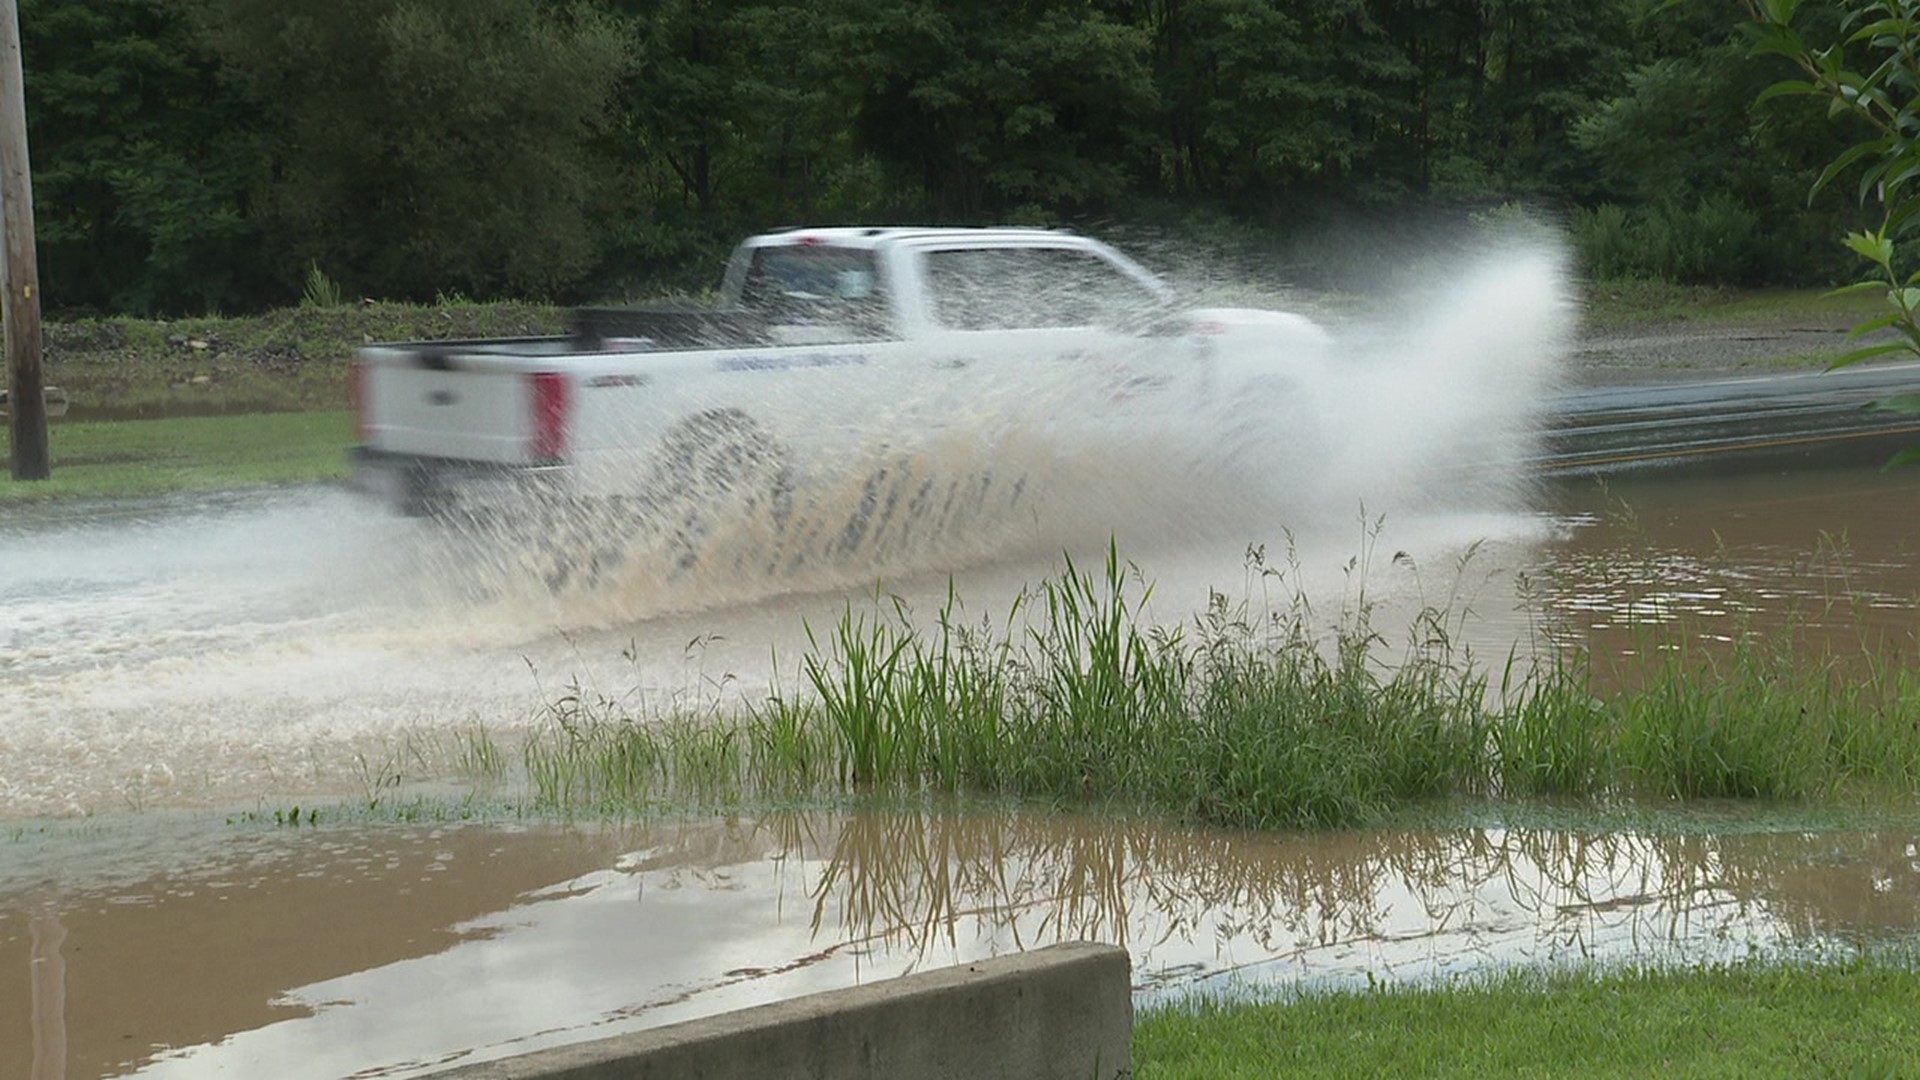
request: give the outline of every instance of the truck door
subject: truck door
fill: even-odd
[[[1164,314],[1169,300],[1151,279],[1087,247],[1026,244],[927,250],[922,258],[935,362],[977,366],[969,375],[974,391],[1028,421],[1060,433],[1078,430],[1134,430],[1183,407],[1201,380],[1200,364],[1176,341],[1142,333]]]
[[[655,396],[683,416],[722,409],[742,411],[795,447],[844,443],[848,431],[869,428],[878,412],[889,406],[904,344],[887,283],[881,278],[872,247],[836,244],[821,238],[802,236],[789,243],[759,245],[746,251],[734,311],[760,343],[687,356],[677,392],[688,396],[680,401],[663,390]]]

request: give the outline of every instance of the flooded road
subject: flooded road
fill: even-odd
[[[1069,550],[1097,561],[1111,528],[1081,529],[1069,544],[1012,544],[946,565],[871,567],[804,582],[743,578],[723,570],[555,596],[532,568],[331,489],[10,512],[0,529],[0,973],[0,1076],[399,1076],[1062,940],[1113,940],[1132,951],[1140,997],[1243,985],[1427,977],[1497,965],[1610,958],[1705,959],[1912,934],[1920,920],[1920,860],[1912,834],[1774,832],[1736,819],[1681,836],[1513,830],[1276,836],[1012,813],[800,814],[581,830],[508,826],[274,827],[292,809],[422,790],[457,799],[473,784],[476,731],[509,754],[559,694],[605,695],[639,716],[725,707],[794,685],[809,629],[895,599],[926,619],[957,593],[967,620],[998,619]],[[1090,489],[1072,509],[1135,522],[1120,549],[1154,585],[1146,619],[1184,625],[1217,593],[1257,606],[1304,602],[1329,626],[1365,611],[1391,651],[1426,608],[1444,609],[1461,645],[1496,661],[1580,644],[1608,662],[1771,635],[1808,649],[1913,651],[1920,580],[1920,478],[1824,445],[1729,471],[1672,468],[1604,477],[1509,476],[1454,492],[1432,471],[1396,472],[1395,461],[1442,443],[1395,443],[1355,474],[1381,480],[1382,498],[1279,506],[1249,502],[1206,516],[1149,461],[1091,462],[1142,483]],[[1386,424],[1404,424],[1432,402],[1403,387]],[[1278,576],[1248,567],[1250,546]]]
[[[1920,636],[1920,472],[1880,472],[1878,455],[1865,465],[1816,459],[1746,472],[1679,470],[1564,482],[1552,493],[1556,531],[1516,582],[1517,610],[1529,612],[1541,637],[1590,647],[1598,663],[1703,643],[1785,641],[1806,655],[1877,651],[1912,658]]]
[[[424,523],[395,519],[344,492],[312,490],[185,505],[151,504],[107,518],[13,520],[0,535],[0,820],[374,795],[397,782],[459,782],[470,733],[485,729],[510,749],[553,699],[576,687],[648,716],[756,700],[772,683],[795,687],[808,632],[895,596],[927,622],[955,590],[967,620],[1002,619],[1021,592],[1062,567],[1057,555],[1006,557],[957,571],[896,574],[809,593],[763,590],[753,599],[703,608],[688,601],[709,585],[695,579],[681,593],[553,595],[523,577],[477,582],[462,552]],[[1920,568],[1911,522],[1920,520],[1920,475],[1813,457],[1789,467],[1734,474],[1680,470],[1540,481],[1528,508],[1338,516],[1305,529],[1122,548],[1154,587],[1147,618],[1178,626],[1206,609],[1210,593],[1280,607],[1304,599],[1329,626],[1366,607],[1390,654],[1422,608],[1444,608],[1462,643],[1483,659],[1539,655],[1561,643],[1590,646],[1599,665],[1679,646],[1789,633],[1804,649],[1912,651]],[[1263,545],[1275,578],[1248,571],[1248,544]]]
[[[1912,416],[1875,407],[1876,403],[1913,391],[1920,382],[1920,364],[1871,364],[1830,372],[1681,380],[1662,383],[1589,386],[1559,394],[1548,407],[1549,427],[1531,467],[1558,470],[1729,462],[1724,468],[1752,470],[1757,456],[1790,461],[1809,452],[1849,454],[1856,448],[1874,446],[1881,460],[1920,433]]]
[[[777,679],[795,686],[809,627],[828,628],[847,610],[900,601],[929,619],[955,590],[969,619],[1001,619],[1025,590],[1063,567],[1058,553],[989,559],[955,572],[902,572],[809,592],[763,587],[732,603],[710,600],[739,582],[692,577],[663,590],[552,594],[528,575],[487,569],[432,523],[397,519],[347,493],[320,489],[195,504],[156,504],[106,520],[28,519],[0,531],[0,820],[372,795],[394,781],[456,780],[467,733],[486,728],[508,746],[557,697],[573,688],[618,699],[639,716],[758,700]],[[1554,526],[1536,515],[1467,511],[1387,520],[1378,531],[1357,513],[1291,535],[1297,563],[1277,590],[1310,592],[1330,613],[1359,598],[1363,580],[1372,600],[1418,604],[1422,589],[1446,584],[1387,562],[1391,550],[1443,569],[1467,546],[1483,542],[1515,560]],[[1247,536],[1143,545],[1124,550],[1156,584],[1149,618],[1181,624],[1206,608],[1211,590],[1242,596],[1277,587],[1246,569]],[[1350,564],[1364,546],[1383,564],[1363,574]],[[1270,560],[1284,566],[1287,534],[1274,528]],[[1105,541],[1078,554],[1097,567]]]
[[[1519,830],[1262,835],[978,809],[971,812],[787,813],[577,831],[474,827],[353,829],[216,826],[197,849],[151,859],[110,841],[79,857],[57,836],[0,837],[0,1019],[0,1074],[38,1079],[62,1041],[69,1077],[388,1077],[626,1031],[1066,940],[1112,941],[1130,950],[1140,1001],[1186,990],[1420,979],[1511,964],[1725,959],[1902,937],[1920,928],[1920,834],[1770,832],[1726,817],[1714,834],[1642,835]]]

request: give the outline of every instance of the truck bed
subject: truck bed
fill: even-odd
[[[749,312],[681,306],[663,306],[585,308],[575,312],[574,337],[582,351],[635,351],[640,342],[653,349],[682,351],[703,348],[751,347],[769,344],[767,320]]]
[[[610,352],[633,353],[752,347],[774,344],[765,320],[745,312],[675,306],[586,308],[575,311],[571,334],[514,338],[448,339],[383,343],[376,348],[391,355],[405,355],[427,370],[446,370],[452,357],[492,356],[522,358],[553,358]]]
[[[382,343],[361,348],[352,375],[361,471],[400,472],[401,505],[418,503],[418,493],[462,474],[559,469],[579,464],[583,455],[617,451],[629,441],[660,437],[682,415],[741,402],[727,395],[761,393],[736,381],[739,372],[865,367],[859,329],[826,325],[775,326],[754,314],[728,309],[664,306],[581,309],[568,336]],[[742,357],[736,366],[727,366],[730,351]]]

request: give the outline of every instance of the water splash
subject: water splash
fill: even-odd
[[[950,580],[989,613],[1071,551],[1103,548],[1111,537],[1158,578],[1165,617],[1179,622],[1205,606],[1209,588],[1238,588],[1246,545],[1279,541],[1286,529],[1337,567],[1354,550],[1359,509],[1424,528],[1423,543],[1446,550],[1513,527],[1514,485],[1497,480],[1522,447],[1571,325],[1564,261],[1551,247],[1494,251],[1392,316],[1349,321],[1315,364],[1292,363],[1271,394],[1154,413],[1129,382],[1139,367],[1176,360],[1153,352],[1092,358],[1089,364],[976,365],[957,380],[868,404],[860,423],[785,441],[793,456],[735,444],[692,466],[702,482],[677,494],[642,490],[618,500],[553,502],[458,528],[392,516],[337,490],[141,503],[6,523],[0,542],[0,818],[324,794],[371,795],[393,775],[445,775],[463,729],[528,723],[561,683],[666,698],[722,685],[763,688],[805,645],[804,624],[830,624],[844,603],[882,589],[936,605]],[[1123,424],[1077,425],[1088,409],[1117,407]],[[1337,570],[1305,587],[1344,588]],[[800,397],[787,405],[803,415],[819,403]]]
[[[1273,540],[1283,533],[1349,536],[1355,514],[1501,513],[1521,506],[1527,487],[1515,468],[1533,448],[1541,405],[1572,339],[1574,312],[1564,251],[1539,238],[1507,241],[1439,277],[1445,282],[1339,329],[1327,347],[1301,357],[1297,337],[1205,372],[1220,360],[1154,337],[1067,365],[1000,356],[958,377],[888,383],[859,420],[803,447],[776,432],[805,427],[809,398],[769,401],[763,418],[728,409],[702,414],[704,443],[655,454],[676,464],[638,488],[610,498],[547,500],[474,530],[486,542],[442,560],[501,594],[559,593],[570,613],[593,625],[751,603],[777,595],[845,589],[987,563],[1101,548],[1112,538],[1134,553]],[[1226,384],[1192,393],[1185,380]]]

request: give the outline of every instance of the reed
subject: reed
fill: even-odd
[[[573,685],[555,698],[521,755],[537,806],[631,811],[661,803],[712,805],[857,793],[967,792],[1066,803],[1123,803],[1201,821],[1260,828],[1308,828],[1360,824],[1426,801],[1462,796],[1502,798],[1806,798],[1857,790],[1920,792],[1920,684],[1901,667],[1875,655],[1810,658],[1774,641],[1747,642],[1720,656],[1695,656],[1683,644],[1645,650],[1657,658],[1630,683],[1596,693],[1591,657],[1576,650],[1505,663],[1498,683],[1454,642],[1458,614],[1445,606],[1422,614],[1404,654],[1388,662],[1363,592],[1326,634],[1303,598],[1258,616],[1218,595],[1187,627],[1158,628],[1146,613],[1151,586],[1110,546],[1097,572],[1073,563],[1019,598],[1002,619],[971,622],[954,592],[928,623],[899,601],[846,611],[824,632],[809,628],[798,693],[779,689],[738,711],[677,701],[655,714]]]
[[[703,802],[857,791],[966,791],[1059,801],[1121,801],[1156,806],[1201,819],[1260,826],[1338,825],[1359,821],[1403,801],[1484,787],[1487,729],[1484,679],[1467,669],[1421,657],[1391,668],[1375,663],[1367,646],[1378,638],[1359,621],[1342,629],[1330,657],[1309,631],[1305,606],[1255,625],[1219,598],[1189,631],[1154,628],[1144,611],[1152,590],[1111,546],[1098,572],[1072,563],[1019,599],[1003,620],[966,624],[960,599],[952,592],[928,628],[901,603],[845,612],[825,633],[809,629],[809,652],[799,660],[805,694],[775,693],[737,714],[636,716],[622,701],[571,687],[556,697],[522,755],[536,802],[545,807],[640,807],[659,800]]]

